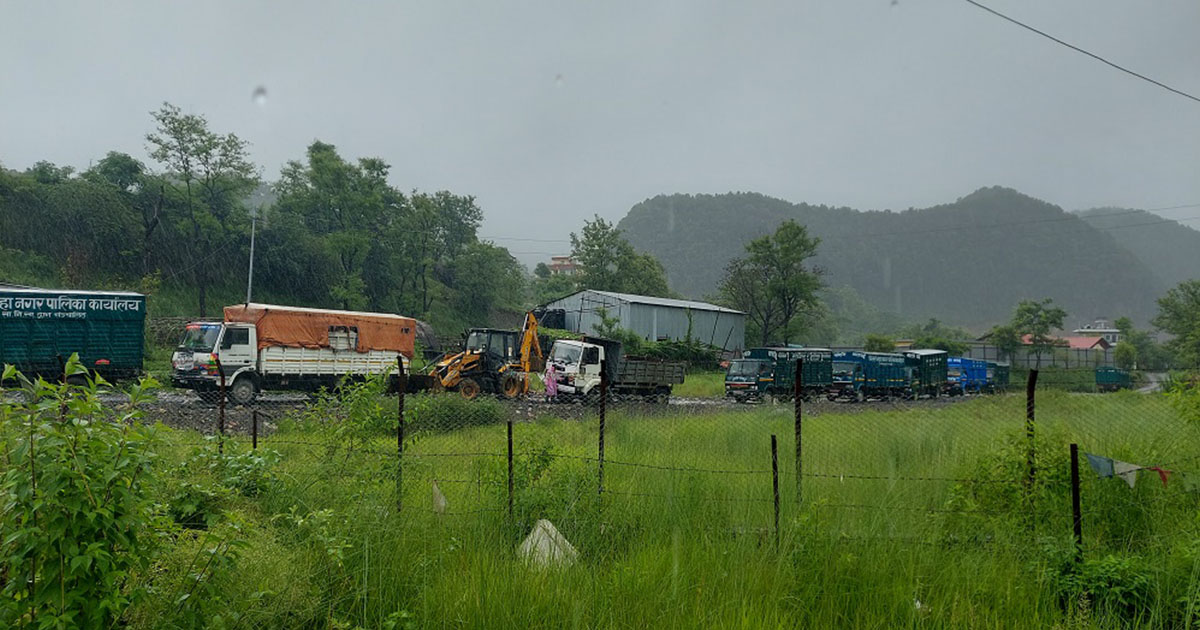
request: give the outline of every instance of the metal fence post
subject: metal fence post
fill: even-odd
[[[598,414],[599,412],[598,451],[598,493],[602,494],[604,490],[605,433],[606,425],[606,412],[608,392],[608,383],[607,360],[601,361],[600,372],[600,396]]]
[[[1078,448],[1077,444],[1071,443],[1070,449],[1071,483],[1073,528],[1075,543],[1075,561],[1077,565],[1082,562],[1083,545],[1082,536],[1082,518],[1081,511]]]
[[[778,550],[780,536],[779,529],[780,507],[779,480],[777,442],[777,436],[772,433],[770,442],[771,448],[772,481],[773,487],[774,527],[775,545]]]
[[[1027,404],[1025,429],[1028,443],[1027,466],[1027,478],[1026,482],[1032,500],[1032,488],[1036,479],[1035,454],[1035,397],[1038,369],[1031,369],[1028,374],[1026,390],[1026,400]]]
[[[397,465],[396,488],[396,500],[397,512],[402,511],[402,494],[403,486],[402,481],[405,419],[404,421],[405,403],[405,397],[407,386],[407,378],[403,361],[403,356],[398,354],[397,359],[398,370],[397,375],[397,395],[398,401],[397,414]]]
[[[799,508],[802,503],[802,419],[803,379],[802,375],[803,359],[797,359],[795,367],[794,392],[794,430],[795,452],[795,468],[796,502]]]
[[[219,397],[218,401],[219,417],[218,429],[219,433],[218,444],[218,448],[219,454],[223,454],[223,445],[225,434],[226,404],[226,379],[222,364],[218,355],[214,353],[214,361],[217,367],[219,375]]]
[[[258,411],[256,408],[252,413],[252,448],[256,450],[258,445],[258,437],[259,415]]]
[[[508,516],[511,521],[513,515],[514,493],[514,476],[513,453],[513,420],[511,416],[507,419],[507,500]]]

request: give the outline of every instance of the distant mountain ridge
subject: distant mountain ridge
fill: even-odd
[[[1078,213],[1089,225],[1106,231],[1119,243],[1150,268],[1169,288],[1189,279],[1200,278],[1200,231],[1178,222],[1147,211],[1108,207],[1085,210]],[[1200,215],[1200,209],[1195,209],[1188,214]]]
[[[822,239],[814,263],[825,271],[827,284],[851,286],[871,304],[915,321],[931,317],[977,329],[1005,320],[1019,300],[1052,297],[1069,312],[1068,323],[1091,321],[1093,317],[1127,315],[1144,322],[1155,314],[1155,300],[1172,284],[1110,234],[1081,216],[1007,188],[993,187],[982,189],[946,205],[900,211],[867,211],[792,203],[760,194],[739,192],[716,195],[661,195],[635,205],[618,224],[634,247],[657,256],[667,271],[672,289],[690,297],[703,297],[715,293],[727,261],[742,254],[747,241],[773,231],[783,220],[794,219]]]

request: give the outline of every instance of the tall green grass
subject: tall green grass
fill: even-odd
[[[613,411],[606,421],[604,492],[598,491],[598,420],[523,415],[514,425],[514,507],[507,517],[506,425],[435,427],[409,435],[404,451],[402,510],[397,511],[395,437],[381,432],[346,431],[337,423],[312,417],[287,421],[261,445],[280,454],[262,493],[219,498],[222,520],[212,532],[237,525],[242,547],[232,570],[211,578],[224,622],[241,627],[589,627],[752,628],[775,627],[1183,627],[1193,624],[1200,566],[1194,496],[1178,478],[1165,489],[1147,472],[1132,491],[1118,480],[1095,478],[1083,463],[1085,564],[1072,564],[1068,445],[1130,461],[1183,467],[1199,446],[1195,430],[1160,395],[1085,396],[1049,391],[1040,395],[1034,447],[1038,482],[1028,488],[1023,397],[1000,396],[943,406],[873,408],[820,406],[803,420],[802,501],[797,503],[793,416],[789,407],[757,406],[741,411],[692,416],[650,406]],[[527,565],[514,551],[537,518],[549,518],[581,553],[573,566],[545,570]],[[209,473],[182,465],[198,436],[168,430],[161,450],[170,483],[213,484]],[[153,579],[169,585],[209,533],[182,540]],[[779,436],[782,512],[779,545],[774,540],[770,435]],[[133,619],[137,627],[163,627],[176,623],[170,603],[148,601]],[[432,487],[435,482],[448,500],[448,514],[433,513]],[[229,453],[248,446],[232,440]]]

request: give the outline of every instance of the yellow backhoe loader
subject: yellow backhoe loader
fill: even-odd
[[[528,394],[531,374],[542,370],[544,360],[538,337],[538,322],[532,313],[527,313],[521,331],[481,328],[469,329],[463,351],[443,357],[432,365],[430,376],[434,388],[459,392],[464,398],[473,399],[483,393],[498,395],[507,398],[514,398]]]

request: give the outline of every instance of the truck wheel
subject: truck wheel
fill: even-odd
[[[501,381],[500,392],[506,398],[516,398],[522,393],[523,387],[523,378],[512,372],[505,374]]]
[[[228,398],[231,403],[235,405],[248,405],[255,399],[258,393],[257,388],[253,381],[250,377],[244,376],[236,379],[233,384],[228,390]]]
[[[863,403],[866,399],[866,395],[862,390],[858,390],[855,394],[855,401],[859,403]]]
[[[473,400],[478,397],[481,391],[480,385],[473,379],[469,378],[462,378],[458,385],[458,390],[461,396],[468,400]]]

